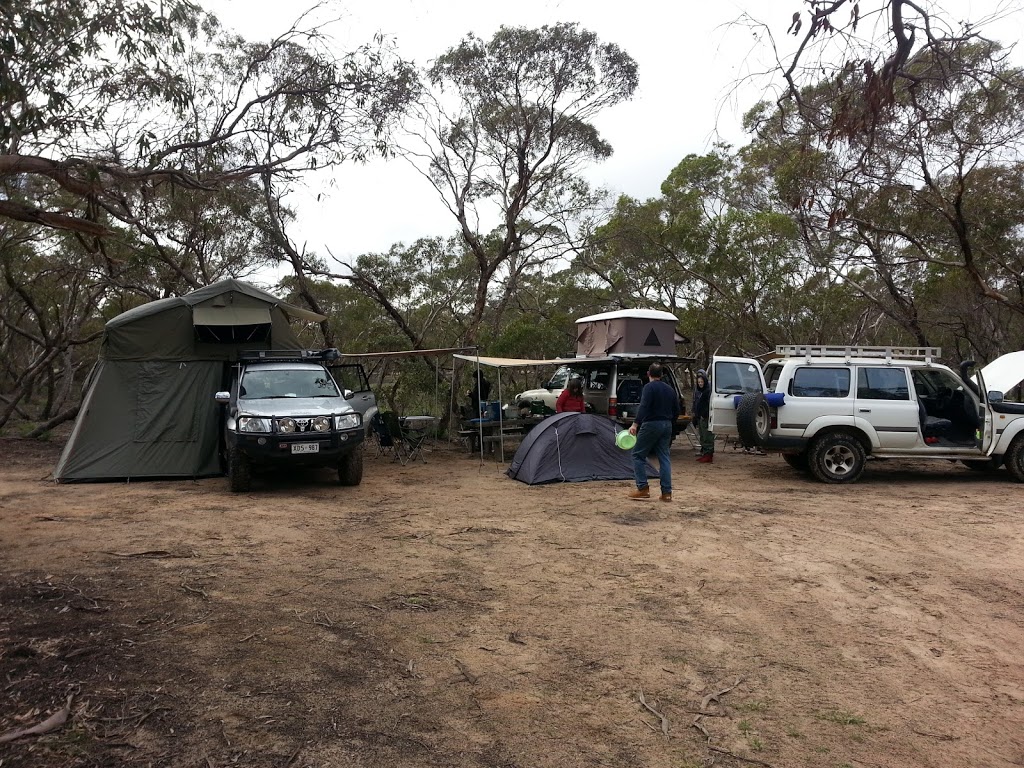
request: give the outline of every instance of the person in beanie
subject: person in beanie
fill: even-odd
[[[649,382],[643,387],[640,404],[633,424],[628,431],[638,437],[632,452],[636,490],[629,494],[630,499],[650,499],[646,464],[649,454],[656,453],[659,464],[659,476],[662,502],[672,502],[670,447],[673,434],[673,425],[680,413],[679,399],[674,389],[662,380],[663,366],[653,362],[648,369]]]
[[[709,426],[711,393],[705,369],[699,369],[696,374],[696,383],[692,400],[692,417],[696,424],[699,436],[700,450],[696,460],[701,463],[712,463],[714,452],[714,434],[710,431]]]

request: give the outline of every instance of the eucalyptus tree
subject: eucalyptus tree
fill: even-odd
[[[381,39],[338,55],[313,10],[270,42],[251,42],[222,31],[213,17],[188,0],[59,0],[4,4],[0,19],[0,35],[5,46],[0,83],[0,180],[5,181],[0,216],[97,237],[109,236],[116,224],[146,223],[159,189],[169,187],[211,192],[266,172],[286,175],[348,159],[360,159],[386,144],[390,124],[403,109],[415,84],[412,71]]]
[[[578,216],[591,209],[595,198],[580,174],[587,164],[607,158],[613,151],[592,122],[605,109],[632,97],[638,83],[636,62],[623,50],[572,23],[536,28],[503,27],[486,41],[470,35],[436,59],[425,75],[434,92],[422,114],[421,146],[407,148],[407,154],[437,191],[454,220],[474,268],[475,283],[463,340],[475,344],[490,306],[499,319],[524,276],[533,271],[558,265],[577,246],[575,226]],[[504,283],[495,296],[495,282]]]
[[[902,65],[906,76],[895,83],[891,100],[867,132],[821,131],[819,124],[845,125],[850,106],[863,90],[863,73],[839,76],[804,89],[799,112],[765,104],[752,112],[748,120],[761,156],[773,155],[780,198],[788,201],[810,252],[837,275],[869,298],[920,343],[935,343],[953,296],[964,296],[961,286],[973,291],[980,307],[998,305],[1017,318],[997,333],[999,344],[1019,347],[1024,323],[1024,251],[1020,226],[1024,177],[1024,72],[1008,62],[1005,51],[996,43],[974,40],[943,49],[925,48]]]
[[[683,332],[693,339],[692,351],[706,357],[720,346],[759,354],[784,341],[822,341],[840,328],[855,324],[856,311],[827,273],[808,264],[793,220],[764,185],[759,170],[745,165],[743,154],[735,155],[722,145],[706,155],[688,155],[674,168],[662,185],[662,195],[644,202],[621,197],[611,218],[597,231],[579,264],[611,292],[618,306],[666,306],[680,318]]]

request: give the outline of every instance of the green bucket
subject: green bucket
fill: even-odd
[[[636,445],[636,436],[632,434],[627,430],[621,430],[616,434],[615,441],[618,448],[625,450],[630,450]]]

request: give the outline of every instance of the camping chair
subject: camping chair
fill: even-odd
[[[378,412],[371,420],[371,427],[376,439],[378,448],[376,456],[386,455],[390,450],[392,454],[392,460],[398,460],[404,466],[406,462],[402,433],[397,415],[393,412]]]
[[[428,436],[428,428],[412,429],[405,426],[401,426],[401,421],[399,420],[401,428],[401,438],[406,455],[407,461],[414,461],[418,458],[425,464],[426,460],[423,455],[423,446]]]

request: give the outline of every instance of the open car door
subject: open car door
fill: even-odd
[[[711,389],[710,424],[711,431],[722,436],[737,436],[736,409],[736,397],[748,393],[766,393],[766,387],[762,371],[758,362],[754,359],[731,357],[714,357],[712,360],[710,385]]]
[[[991,456],[995,447],[995,421],[989,400],[986,381],[982,371],[978,371],[977,376],[978,381],[982,423],[978,430],[977,443],[980,450],[986,455]]]

